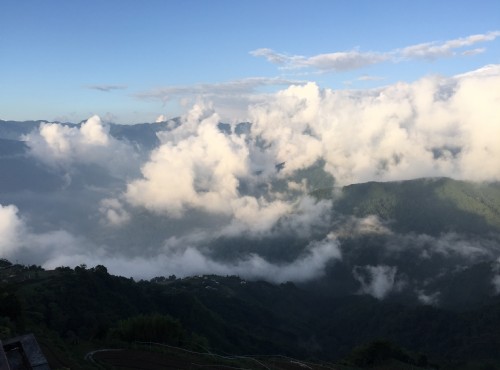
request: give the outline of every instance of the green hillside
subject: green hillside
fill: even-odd
[[[338,212],[362,217],[372,214],[378,216],[382,219],[394,221],[396,229],[403,232],[412,231],[434,234],[450,231],[454,231],[466,233],[484,233],[494,231],[500,231],[500,183],[476,183],[454,180],[446,178],[434,178],[430,179],[420,179],[401,182],[389,182],[383,183],[371,182],[343,187],[341,196],[335,203],[334,207]]]

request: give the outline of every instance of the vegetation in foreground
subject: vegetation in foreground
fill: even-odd
[[[411,368],[476,369],[499,368],[500,322],[500,302],[465,312],[454,312],[428,306],[406,306],[393,302],[378,301],[366,296],[349,296],[329,299],[304,290],[290,283],[279,285],[246,281],[237,277],[201,276],[182,279],[159,277],[145,282],[110,275],[104,266],[67,268],[61,267],[49,272],[36,266],[21,266],[2,260],[0,275],[0,339],[34,331],[53,368],[94,368],[97,364],[84,358],[86,353],[101,349],[125,348],[128,356],[144,356],[146,350],[175,358],[173,350],[151,343],[158,343],[195,352],[225,356],[224,361],[249,361],[235,356],[285,356],[328,368],[404,368],[402,364]],[[120,368],[110,352],[95,353],[94,360],[109,367]],[[214,357],[200,357],[210,362]],[[331,365],[320,365],[326,360]]]

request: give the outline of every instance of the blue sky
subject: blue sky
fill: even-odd
[[[482,1],[384,1],[204,0],[149,0],[145,1],[115,0],[58,1],[2,0],[0,4],[0,119],[9,120],[45,119],[77,122],[97,113],[106,120],[122,123],[153,121],[161,114],[171,117],[181,114],[199,96],[216,101],[224,94],[226,104],[245,105],[253,93],[276,91],[292,83],[315,80],[321,87],[336,89],[366,89],[401,81],[412,81],[430,74],[454,75],[500,62],[500,2],[496,0]],[[226,118],[231,119],[231,109],[226,109]]]

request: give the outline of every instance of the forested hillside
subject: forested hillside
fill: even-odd
[[[334,208],[340,212],[361,217],[372,215],[378,215],[381,219],[394,221],[393,226],[400,232],[423,232],[431,234],[437,234],[450,231],[478,234],[500,231],[500,183],[477,183],[453,180],[448,178],[431,178],[405,181],[380,183],[374,182],[351,185],[343,188],[342,195]]]
[[[3,338],[33,330],[44,346],[69,363],[85,366],[79,357],[86,348],[127,347],[136,342],[156,342],[198,350],[245,355],[285,355],[301,359],[362,364],[374,349],[349,353],[357,347],[379,340],[386,340],[407,350],[389,350],[391,359],[396,353],[408,353],[407,362],[428,366],[439,364],[444,368],[466,368],[465,363],[495,363],[500,360],[497,349],[500,342],[500,335],[497,329],[500,324],[500,299],[493,300],[489,305],[465,312],[455,312],[430,306],[406,305],[389,301],[380,301],[369,296],[353,295],[337,298],[328,298],[291,284],[273,285],[268,283],[246,281],[236,277],[203,276],[180,279],[173,277],[159,277],[149,281],[136,281],[110,275],[104,266],[68,268],[46,271],[36,266],[26,267],[8,264],[4,259],[1,272],[1,334]],[[382,345],[380,351],[387,351],[386,345]]]

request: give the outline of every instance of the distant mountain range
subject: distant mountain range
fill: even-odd
[[[215,239],[206,241],[206,250],[217,260],[230,262],[256,253],[270,261],[280,264],[307,257],[305,246],[312,240],[324,238],[327,233],[333,233],[342,257],[326,263],[324,273],[306,283],[333,296],[363,292],[379,298],[393,299],[447,306],[460,305],[471,307],[487,301],[500,290],[500,282],[495,286],[496,277],[500,272],[496,262],[500,255],[500,183],[475,183],[444,178],[433,178],[384,183],[372,182],[336,188],[334,179],[323,170],[323,163],[319,162],[307,169],[298,171],[290,178],[275,181],[271,185],[275,191],[285,191],[288,181],[300,182],[306,180],[312,189],[310,193],[316,200],[332,202],[331,210],[323,224],[312,225],[310,232],[303,235],[292,233],[271,234],[257,239],[243,235],[223,235]],[[89,197],[103,197],[102,192],[109,187],[121,186],[122,180],[98,166],[86,165],[73,166],[71,170],[48,166],[30,156],[30,146],[22,139],[47,121],[34,121],[22,122],[0,121],[0,204],[6,205],[12,203],[32,211],[31,219],[58,223],[61,217],[84,226],[85,208],[93,202],[84,201]],[[140,211],[135,216],[136,221],[114,237],[106,227],[100,230],[90,225],[85,227],[89,236],[95,236],[102,243],[113,243],[131,246],[160,244],[170,234],[163,219]],[[107,125],[110,135],[116,139],[132,143],[146,155],[159,144],[158,133],[170,130],[180,124],[179,118],[167,122],[126,125]],[[46,210],[49,201],[62,207],[61,216],[53,206],[53,222]],[[239,134],[249,132],[251,124],[241,123],[235,126]],[[466,295],[456,290],[457,281],[467,280],[461,288],[469,290]],[[229,125],[219,124],[220,131],[228,135],[232,132]],[[63,123],[69,127],[78,127],[82,124]]]

